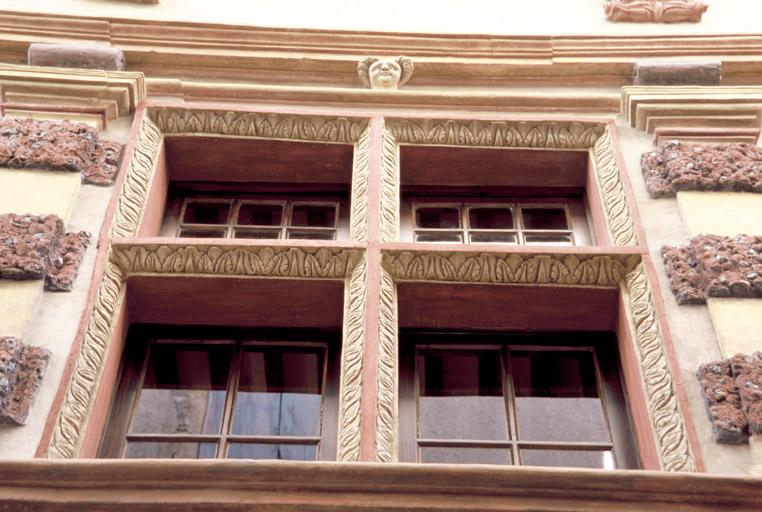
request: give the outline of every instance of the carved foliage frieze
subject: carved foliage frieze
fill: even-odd
[[[164,134],[212,134],[324,142],[347,143],[352,144],[358,141],[368,125],[368,120],[357,118],[283,114],[279,113],[264,113],[209,110],[195,110],[186,108],[154,107],[149,109],[149,115]]]
[[[589,149],[605,131],[605,125],[598,123],[564,122],[560,121],[497,121],[430,119],[391,119],[385,124],[400,144],[428,144],[472,146],[550,148],[565,149]]]
[[[529,284],[603,286],[617,286],[640,261],[639,255],[577,255],[547,254],[434,252],[390,251],[383,255],[383,265],[395,279],[412,281],[425,280],[477,283],[512,284]]]
[[[396,462],[398,458],[398,440],[397,433],[398,387],[397,383],[398,367],[398,314],[396,285],[390,273],[382,269],[380,279],[379,328],[378,346],[379,354],[378,358],[377,391],[376,439],[375,444],[375,460],[379,462]]]
[[[380,191],[380,237],[383,242],[392,242],[398,240],[399,236],[400,196],[400,179],[399,146],[392,133],[385,128],[382,133]]]
[[[353,163],[350,222],[350,239],[357,241],[363,241],[367,239],[368,203],[368,187],[370,175],[370,137],[371,131],[368,127],[363,133],[359,140],[355,145]]]
[[[691,448],[687,430],[680,407],[669,359],[660,327],[654,301],[644,266],[641,264],[626,276],[626,284],[630,317],[634,330],[633,339],[637,349],[650,418],[655,436],[658,453],[663,469],[669,471],[696,471],[696,463]]]
[[[604,7],[607,20],[615,22],[646,22],[663,23],[700,22],[703,14],[709,7],[700,0],[608,0]]]
[[[621,177],[621,173],[617,162],[616,153],[611,137],[610,129],[606,129],[602,135],[595,143],[592,149],[592,156],[598,184],[600,189],[609,235],[615,245],[631,246],[639,244],[634,220],[630,210]]]

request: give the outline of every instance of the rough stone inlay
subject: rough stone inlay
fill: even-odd
[[[100,140],[96,131],[85,124],[66,121],[42,121],[30,119],[0,118],[0,165],[15,168],[38,168],[76,172],[81,172],[83,183],[99,185],[112,185],[119,169],[123,148],[121,144]]]
[[[641,166],[649,193],[653,198],[666,197],[674,197],[678,191],[737,191],[762,193],[762,148],[746,143],[736,143],[712,145],[708,144],[687,144],[674,141],[665,144],[655,151],[644,153],[641,157]]]
[[[10,337],[0,337],[0,424],[13,425],[23,425],[26,421],[48,364],[51,352],[43,348],[26,345],[16,338]]]
[[[70,291],[86,248],[91,237],[88,232],[65,233],[62,220],[54,215],[21,215],[10,213],[0,215],[0,278],[16,280],[37,279],[46,279],[46,289],[57,291]]]
[[[728,237],[713,235],[700,235],[693,238],[687,247],[663,247],[662,252],[667,274],[670,279],[672,291],[680,304],[697,304],[704,303],[707,297],[730,297],[745,298],[762,297],[762,237],[739,235],[735,237]]]
[[[751,355],[738,354],[727,360],[706,363],[699,367],[697,374],[712,423],[715,441],[722,443],[741,443],[746,442],[748,434],[762,434],[762,352],[757,352]]]

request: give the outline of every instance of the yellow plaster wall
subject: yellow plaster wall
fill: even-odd
[[[738,353],[750,354],[756,351],[762,351],[762,331],[759,327],[759,322],[762,317],[762,299],[716,298],[709,298],[707,302],[712,322],[724,357],[730,357]]]
[[[76,172],[18,169],[12,169],[0,167],[0,213],[35,214],[54,214],[60,217],[66,223],[80,187],[81,179],[80,173]]]
[[[739,234],[762,235],[762,194],[734,192],[701,192],[690,191],[686,192],[678,192],[677,197],[681,215],[686,226],[690,237],[700,234],[709,234],[731,236]]]
[[[22,337],[26,330],[43,292],[43,280],[28,280],[20,281],[0,280],[0,326],[0,335]]]

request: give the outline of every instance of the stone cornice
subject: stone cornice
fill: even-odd
[[[163,22],[27,13],[0,11],[0,59],[7,62],[26,63],[26,49],[31,42],[49,41],[62,42],[100,42],[124,49],[130,67],[157,76],[204,76],[227,79],[271,82],[275,73],[282,82],[330,83],[357,87],[356,66],[359,57],[373,55],[405,55],[416,58],[416,75],[409,85],[458,84],[478,84],[498,80],[502,83],[536,82],[557,83],[558,78],[574,76],[576,84],[631,84],[634,63],[645,55],[652,59],[688,56],[732,56],[723,65],[723,83],[748,83],[750,76],[762,74],[762,36],[754,34],[694,36],[519,36],[417,34],[264,28],[181,22]]]
[[[451,510],[520,510],[578,512],[627,509],[632,511],[671,512],[679,508],[692,511],[731,510],[739,512],[757,510],[762,499],[762,489],[757,478],[748,477],[643,471],[612,471],[519,467],[394,464],[265,461],[115,460],[88,460],[54,461],[0,461],[0,500],[8,509],[52,512],[72,510],[103,511],[151,510],[157,512],[209,510],[210,502],[229,512],[256,510],[265,512],[289,510],[383,512],[402,509]]]

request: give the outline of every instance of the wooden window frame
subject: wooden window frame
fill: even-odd
[[[613,333],[594,333],[588,332],[533,334],[469,332],[440,332],[409,330],[400,332],[400,460],[404,462],[420,462],[419,448],[443,446],[488,448],[493,447],[509,449],[511,456],[510,465],[521,465],[520,451],[525,448],[596,451],[612,450],[616,469],[635,469],[641,467],[624,386]],[[514,390],[507,355],[511,351],[588,351],[592,352],[599,395],[611,439],[611,443],[583,442],[529,441],[519,439]],[[420,423],[418,401],[419,386],[418,375],[419,354],[422,350],[446,352],[484,350],[499,350],[506,414],[508,439],[496,441],[420,439],[418,435]]]
[[[583,197],[537,197],[535,201],[530,197],[508,197],[498,200],[494,197],[428,197],[410,196],[403,199],[402,218],[403,231],[401,237],[410,236],[410,241],[424,244],[451,243],[467,245],[482,243],[493,245],[498,244],[513,246],[538,247],[548,247],[593,245],[592,230],[589,224]],[[514,229],[475,229],[470,227],[469,209],[479,207],[499,207],[510,208],[514,219]],[[569,228],[564,230],[528,230],[523,227],[523,209],[555,208],[564,210]],[[416,223],[416,210],[423,207],[442,207],[459,209],[460,228],[417,228]],[[570,244],[552,244],[534,243],[526,244],[525,234],[559,234],[570,235]],[[514,234],[517,242],[470,242],[472,233],[489,233]],[[460,236],[461,241],[416,241],[418,235],[431,233],[451,234]]]
[[[224,327],[199,327],[138,324],[131,326],[121,365],[117,388],[112,400],[104,434],[98,453],[98,458],[124,458],[128,441],[159,442],[208,442],[217,444],[216,459],[226,459],[229,443],[288,444],[309,444],[318,446],[316,460],[335,460],[337,429],[339,373],[339,354],[340,334],[306,329],[259,329]],[[129,429],[137,406],[150,354],[150,346],[157,338],[165,340],[160,344],[195,345],[224,344],[235,347],[225,392],[225,405],[219,434],[130,433]],[[294,348],[305,347],[322,349],[322,365],[320,434],[316,436],[276,436],[237,434],[230,433],[236,396],[236,388],[240,374],[240,360],[245,348],[251,346]]]

